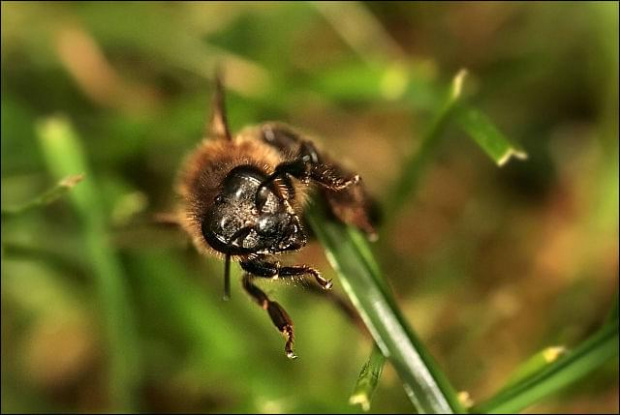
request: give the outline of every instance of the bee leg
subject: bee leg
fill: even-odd
[[[297,158],[287,163],[296,163],[304,165],[304,170],[295,165],[296,171],[291,170],[285,172],[298,179],[306,182],[312,180],[324,188],[336,191],[343,190],[360,181],[359,175],[352,175],[339,167],[338,163],[334,162],[327,157],[322,156],[320,152],[311,141],[305,139],[289,127],[285,125],[277,123],[267,123],[262,128],[262,138],[268,144],[274,147],[284,154],[289,154],[293,152],[298,154]]]
[[[269,187],[277,180],[285,179],[289,175],[304,181],[308,180],[309,175],[308,171],[310,167],[301,159],[295,159],[295,160],[283,162],[277,165],[273,173],[266,178],[257,188],[255,204],[259,210],[263,207],[267,200],[267,193],[262,191]],[[294,198],[294,188],[288,180],[283,180],[289,194],[287,198],[288,199]]]
[[[265,188],[271,185],[276,180],[289,176],[289,175],[305,183],[312,181],[327,189],[334,191],[338,191],[346,189],[360,181],[360,176],[347,174],[343,172],[334,165],[328,164],[322,162],[314,145],[308,141],[301,141],[300,148],[298,157],[290,161],[286,161],[277,165],[273,173],[259,185],[256,195],[256,205],[261,209],[266,201],[266,197],[262,191]]]
[[[292,266],[280,267],[278,275],[283,278],[289,277],[293,277],[307,275],[312,275],[316,281],[323,289],[327,290],[331,289],[333,284],[331,280],[324,279],[319,271],[307,265],[296,265]]]
[[[273,323],[279,331],[283,334],[286,339],[285,350],[286,356],[291,359],[297,358],[293,350],[294,335],[293,322],[283,307],[276,302],[270,300],[265,293],[252,283],[252,275],[248,273],[243,275],[242,283],[244,288],[248,293],[260,307],[267,311]]]
[[[267,123],[262,128],[262,139],[268,144],[284,154],[294,153],[299,155],[297,159],[305,157],[311,166],[305,176],[301,175],[296,176],[290,172],[286,172],[301,180],[311,180],[321,186],[321,192],[326,201],[332,214],[341,222],[356,226],[365,232],[374,241],[377,237],[375,226],[379,219],[379,212],[378,205],[371,199],[362,185],[353,186],[360,181],[359,176],[350,172],[327,154],[319,152],[311,141],[306,140],[292,129],[285,125],[277,123]]]
[[[348,176],[344,175],[336,169],[329,165],[325,164],[315,166],[313,169],[310,176],[312,180],[324,188],[333,191],[342,191],[358,183],[361,179],[359,175]]]
[[[241,268],[257,277],[274,279],[283,278],[290,278],[300,276],[311,275],[322,288],[326,290],[332,288],[332,281],[323,278],[319,271],[307,265],[283,266],[277,261],[270,261],[265,255],[250,255],[247,260],[240,262]]]

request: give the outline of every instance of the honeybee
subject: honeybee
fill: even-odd
[[[307,244],[308,238],[303,221],[304,208],[311,191],[314,187],[337,220],[360,228],[371,238],[376,237],[371,211],[372,204],[357,174],[352,173],[317,148],[314,143],[285,124],[270,122],[247,128],[233,136],[228,127],[221,77],[216,74],[212,113],[205,138],[187,158],[180,170],[176,187],[180,200],[178,219],[181,226],[189,235],[200,252],[224,257],[224,299],[230,298],[230,269],[231,259],[237,260],[245,273],[242,280],[243,288],[260,307],[267,311],[273,323],[286,339],[285,350],[286,356],[292,359],[296,357],[293,348],[294,337],[293,322],[283,307],[271,299],[253,283],[255,278],[277,279],[310,276],[325,290],[332,288],[332,282],[322,277],[319,271],[308,265],[283,266],[275,257],[279,254],[299,250]]]

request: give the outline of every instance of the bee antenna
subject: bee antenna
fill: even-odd
[[[224,280],[224,291],[223,300],[227,302],[230,298],[230,255],[226,253],[225,259]]]
[[[225,96],[222,78],[222,73],[221,68],[216,68],[214,79],[215,84],[212,107],[212,113],[208,133],[209,133],[216,138],[221,139],[231,140],[231,136],[227,122],[225,102]]]

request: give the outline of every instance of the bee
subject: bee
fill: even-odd
[[[234,136],[230,133],[225,110],[224,93],[220,74],[215,76],[212,115],[207,127],[206,137],[186,159],[180,170],[176,187],[180,202],[178,213],[178,222],[191,238],[199,252],[224,257],[224,300],[230,298],[230,264],[233,259],[239,263],[244,272],[242,283],[244,289],[259,306],[267,311],[274,325],[285,336],[285,355],[292,359],[297,357],[293,351],[294,333],[292,320],[282,306],[268,297],[254,282],[255,278],[276,279],[293,279],[297,277],[311,277],[325,290],[332,288],[332,282],[324,278],[318,270],[308,265],[282,265],[277,259],[277,255],[302,249],[309,242],[303,219],[306,203],[313,190],[325,201],[334,218],[363,230],[373,240],[376,236],[372,212],[372,203],[357,174],[351,172],[343,167],[303,135],[285,124],[272,122],[246,128]]]

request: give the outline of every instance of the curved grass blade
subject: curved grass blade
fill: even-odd
[[[85,252],[93,265],[94,277],[102,308],[105,333],[108,342],[106,350],[109,360],[108,387],[112,409],[121,412],[126,412],[132,410],[134,394],[138,381],[137,361],[139,356],[136,348],[135,329],[132,311],[129,305],[126,281],[121,265],[107,234],[105,214],[101,208],[100,193],[89,170],[84,152],[80,144],[80,140],[67,120],[60,118],[49,118],[37,125],[37,133],[48,166],[53,175],[58,179],[77,172],[85,172],[89,179],[69,193],[70,197],[83,224],[83,235]]]
[[[353,393],[350,397],[349,403],[353,405],[360,405],[365,412],[369,411],[372,398],[378,384],[378,382],[382,372],[385,358],[375,343],[372,349],[369,359],[364,365],[360,374]]]
[[[530,358],[519,366],[513,374],[511,375],[503,389],[506,389],[513,386],[539,372],[549,365],[565,355],[568,350],[562,346],[551,346],[535,354]]]
[[[357,309],[384,356],[389,359],[399,375],[408,396],[419,413],[444,413],[465,412],[458,400],[456,393],[429,353],[405,321],[381,275],[379,267],[373,258],[365,238],[359,231],[323,219],[315,205],[309,209],[308,219],[315,233],[325,248],[328,259],[339,275],[346,292]]]
[[[460,126],[496,163],[500,167],[504,165],[513,157],[523,160],[527,158],[527,153],[522,149],[510,141],[498,130],[490,119],[483,113],[477,109],[469,106],[463,106],[457,113],[457,121]]]
[[[618,320],[607,324],[595,334],[571,352],[548,365],[538,372],[515,384],[504,389],[492,398],[485,402],[473,408],[473,413],[513,413],[522,410],[585,376],[604,363],[618,354],[619,343]]]

